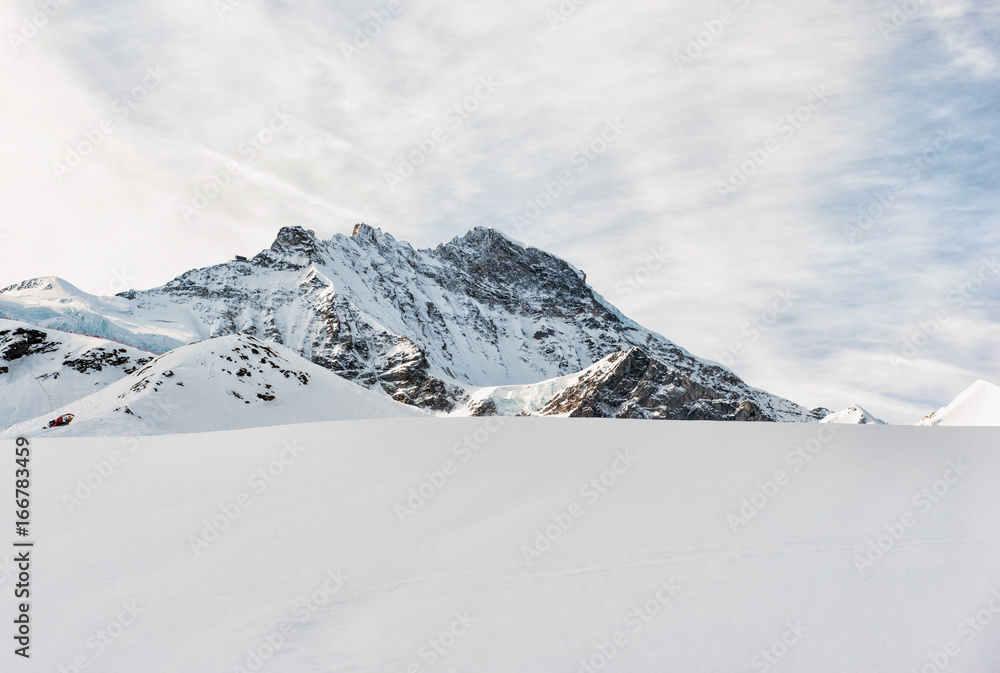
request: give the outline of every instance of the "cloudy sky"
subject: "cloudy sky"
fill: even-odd
[[[293,3],[282,0],[13,0],[0,5],[0,138],[0,286],[41,275],[58,275],[96,294],[159,285],[186,270],[266,248],[281,225],[300,224],[327,238],[364,220],[420,247],[430,247],[482,224],[564,257],[585,270],[592,285],[627,314],[699,355],[724,362],[752,384],[804,404],[840,408],[856,402],[892,422],[910,422],[944,404],[979,377],[1000,384],[1000,184],[1000,6],[967,0],[742,0],[714,2],[659,0],[361,1]]]

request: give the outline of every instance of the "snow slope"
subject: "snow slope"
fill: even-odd
[[[1000,508],[998,430],[986,428],[856,427],[818,424],[628,423],[606,420],[496,417],[479,419],[400,419],[342,422],[142,439],[34,439],[32,659],[2,653],[4,670],[44,673],[71,669],[76,660],[101,673],[147,673],[261,671],[268,673],[527,673],[772,671],[821,673],[934,671],[932,659],[944,657],[948,673],[995,673],[1000,659]],[[16,579],[7,553],[0,576],[8,596]],[[0,500],[13,501],[13,478],[0,479]],[[2,509],[0,524],[12,530],[12,508]],[[8,601],[5,635],[10,639],[12,610]],[[13,441],[0,445],[11,456]]]
[[[839,412],[832,413],[823,418],[820,422],[825,423],[850,424],[869,424],[884,425],[886,422],[875,417],[866,410],[858,405],[853,405]]]
[[[917,425],[972,426],[1000,426],[1000,387],[983,380],[979,380],[959,395],[950,404],[923,418]]]
[[[153,356],[137,349],[105,340],[41,328],[19,322],[0,319],[0,430],[16,421],[52,413],[57,409],[119,380],[152,360]]]
[[[285,347],[243,334],[206,340],[168,352],[129,375],[88,396],[5,430],[0,437],[11,437],[21,433],[33,434],[45,426],[47,420],[68,412],[76,416],[70,425],[43,431],[48,436],[98,436],[147,435],[234,429],[322,420],[358,419],[425,416],[426,412],[398,403],[385,395],[365,389],[307,361]]]

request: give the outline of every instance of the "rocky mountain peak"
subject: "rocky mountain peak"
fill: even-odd
[[[13,293],[31,291],[35,293],[60,293],[64,294],[73,293],[81,293],[83,292],[63,279],[53,276],[43,276],[31,279],[0,289],[0,294],[5,293]]]
[[[275,240],[271,246],[271,250],[280,254],[301,254],[313,259],[318,258],[320,242],[313,230],[307,230],[300,226],[287,226],[281,228]]]
[[[355,225],[351,237],[359,242],[377,243],[378,235],[382,233],[380,229],[371,226],[364,223],[359,223]]]
[[[483,227],[476,227],[463,236],[454,238],[449,242],[427,252],[441,261],[459,268],[475,278],[514,288],[517,293],[542,291],[548,293],[558,289],[577,291],[582,290],[585,278],[583,273],[561,258],[538,249],[525,246],[495,229]]]
[[[375,248],[382,254],[392,258],[400,254],[407,256],[414,252],[409,243],[395,239],[390,233],[384,231],[380,228],[363,223],[358,223],[354,228],[350,240],[361,246]]]
[[[467,250],[479,252],[490,252],[496,254],[504,254],[508,256],[520,256],[529,250],[527,246],[510,238],[497,229],[479,226],[472,229],[462,236],[457,236],[447,243],[439,245],[437,250]],[[529,249],[538,252],[534,248]]]

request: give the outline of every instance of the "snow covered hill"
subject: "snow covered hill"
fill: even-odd
[[[998,430],[987,428],[860,427],[812,424],[630,423],[597,419],[495,418],[352,421],[144,439],[34,439],[32,652],[29,662],[5,653],[4,671],[125,673],[317,673],[622,672],[995,673],[1000,659],[1000,508]],[[0,563],[0,583],[9,596],[17,577],[10,553]],[[0,500],[14,502],[13,478],[0,479]],[[12,506],[0,512],[0,523],[13,531]],[[3,441],[0,449],[12,456],[13,442]]]
[[[160,288],[105,298],[90,296],[55,278],[36,279],[0,291],[0,315],[127,338],[158,350],[211,337],[243,332],[285,344],[309,360],[364,386],[381,389],[400,401],[441,412],[460,410],[471,392],[484,387],[523,386],[579,373],[605,358],[637,348],[659,364],[651,387],[675,389],[701,411],[696,417],[816,422],[821,416],[791,402],[749,386],[727,369],[697,357],[623,316],[586,283],[585,275],[566,261],[518,243],[491,229],[479,228],[434,249],[417,250],[379,230],[360,223],[350,237],[339,234],[326,241],[299,227],[283,227],[271,247],[247,261],[236,261],[187,272]],[[674,418],[682,414],[682,408],[649,411],[651,417]]]
[[[983,380],[979,380],[959,395],[950,404],[927,416],[920,420],[917,425],[972,426],[1000,426],[1000,387]]]
[[[426,412],[399,403],[380,393],[365,389],[307,361],[283,346],[263,342],[249,335],[231,335],[184,346],[157,357],[129,375],[84,398],[73,401],[33,419],[18,423],[1,433],[0,437],[33,436],[112,436],[168,434],[224,430],[324,420],[359,419],[426,416]],[[69,426],[42,430],[47,420],[67,412],[76,416]]]
[[[854,424],[870,424],[883,425],[887,422],[877,418],[866,410],[858,405],[853,405],[839,412],[829,414],[819,422],[823,423]]]
[[[17,421],[53,413],[55,409],[81,398],[123,378],[152,360],[153,356],[137,349],[105,340],[36,327],[20,322],[0,319],[0,430]]]

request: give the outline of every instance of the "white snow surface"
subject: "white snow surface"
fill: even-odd
[[[859,405],[853,405],[839,412],[835,412],[823,418],[820,422],[825,423],[850,424],[870,424],[883,425],[887,422],[877,418]]]
[[[362,387],[302,358],[288,348],[247,335],[231,335],[190,344],[164,354],[138,370],[83,398],[74,400],[31,420],[19,422],[0,433],[1,438],[41,430],[49,419],[71,412],[76,416],[69,425],[43,431],[48,436],[112,436],[170,434],[238,429],[315,421],[427,416],[426,412],[397,402],[385,395]]]
[[[920,420],[917,425],[974,426],[1000,426],[1000,387],[983,380],[979,380],[956,397],[950,404]]]
[[[998,430],[987,428],[852,427],[832,425],[620,421],[552,418],[424,419],[339,422],[147,438],[53,438],[33,433],[32,659],[16,661],[8,648],[4,670],[35,672],[70,670],[76,660],[101,673],[265,671],[269,673],[467,673],[477,671],[532,673],[626,672],[803,671],[814,673],[930,671],[931,658],[948,651],[948,673],[995,673],[1000,659],[1000,524]],[[0,580],[12,592],[17,570],[5,553]],[[869,567],[857,562],[879,543],[889,549]],[[524,555],[547,531],[553,540],[539,557]],[[0,500],[13,502],[13,478],[0,479]],[[730,527],[742,509],[747,524]],[[1,515],[11,527],[12,507]]]

